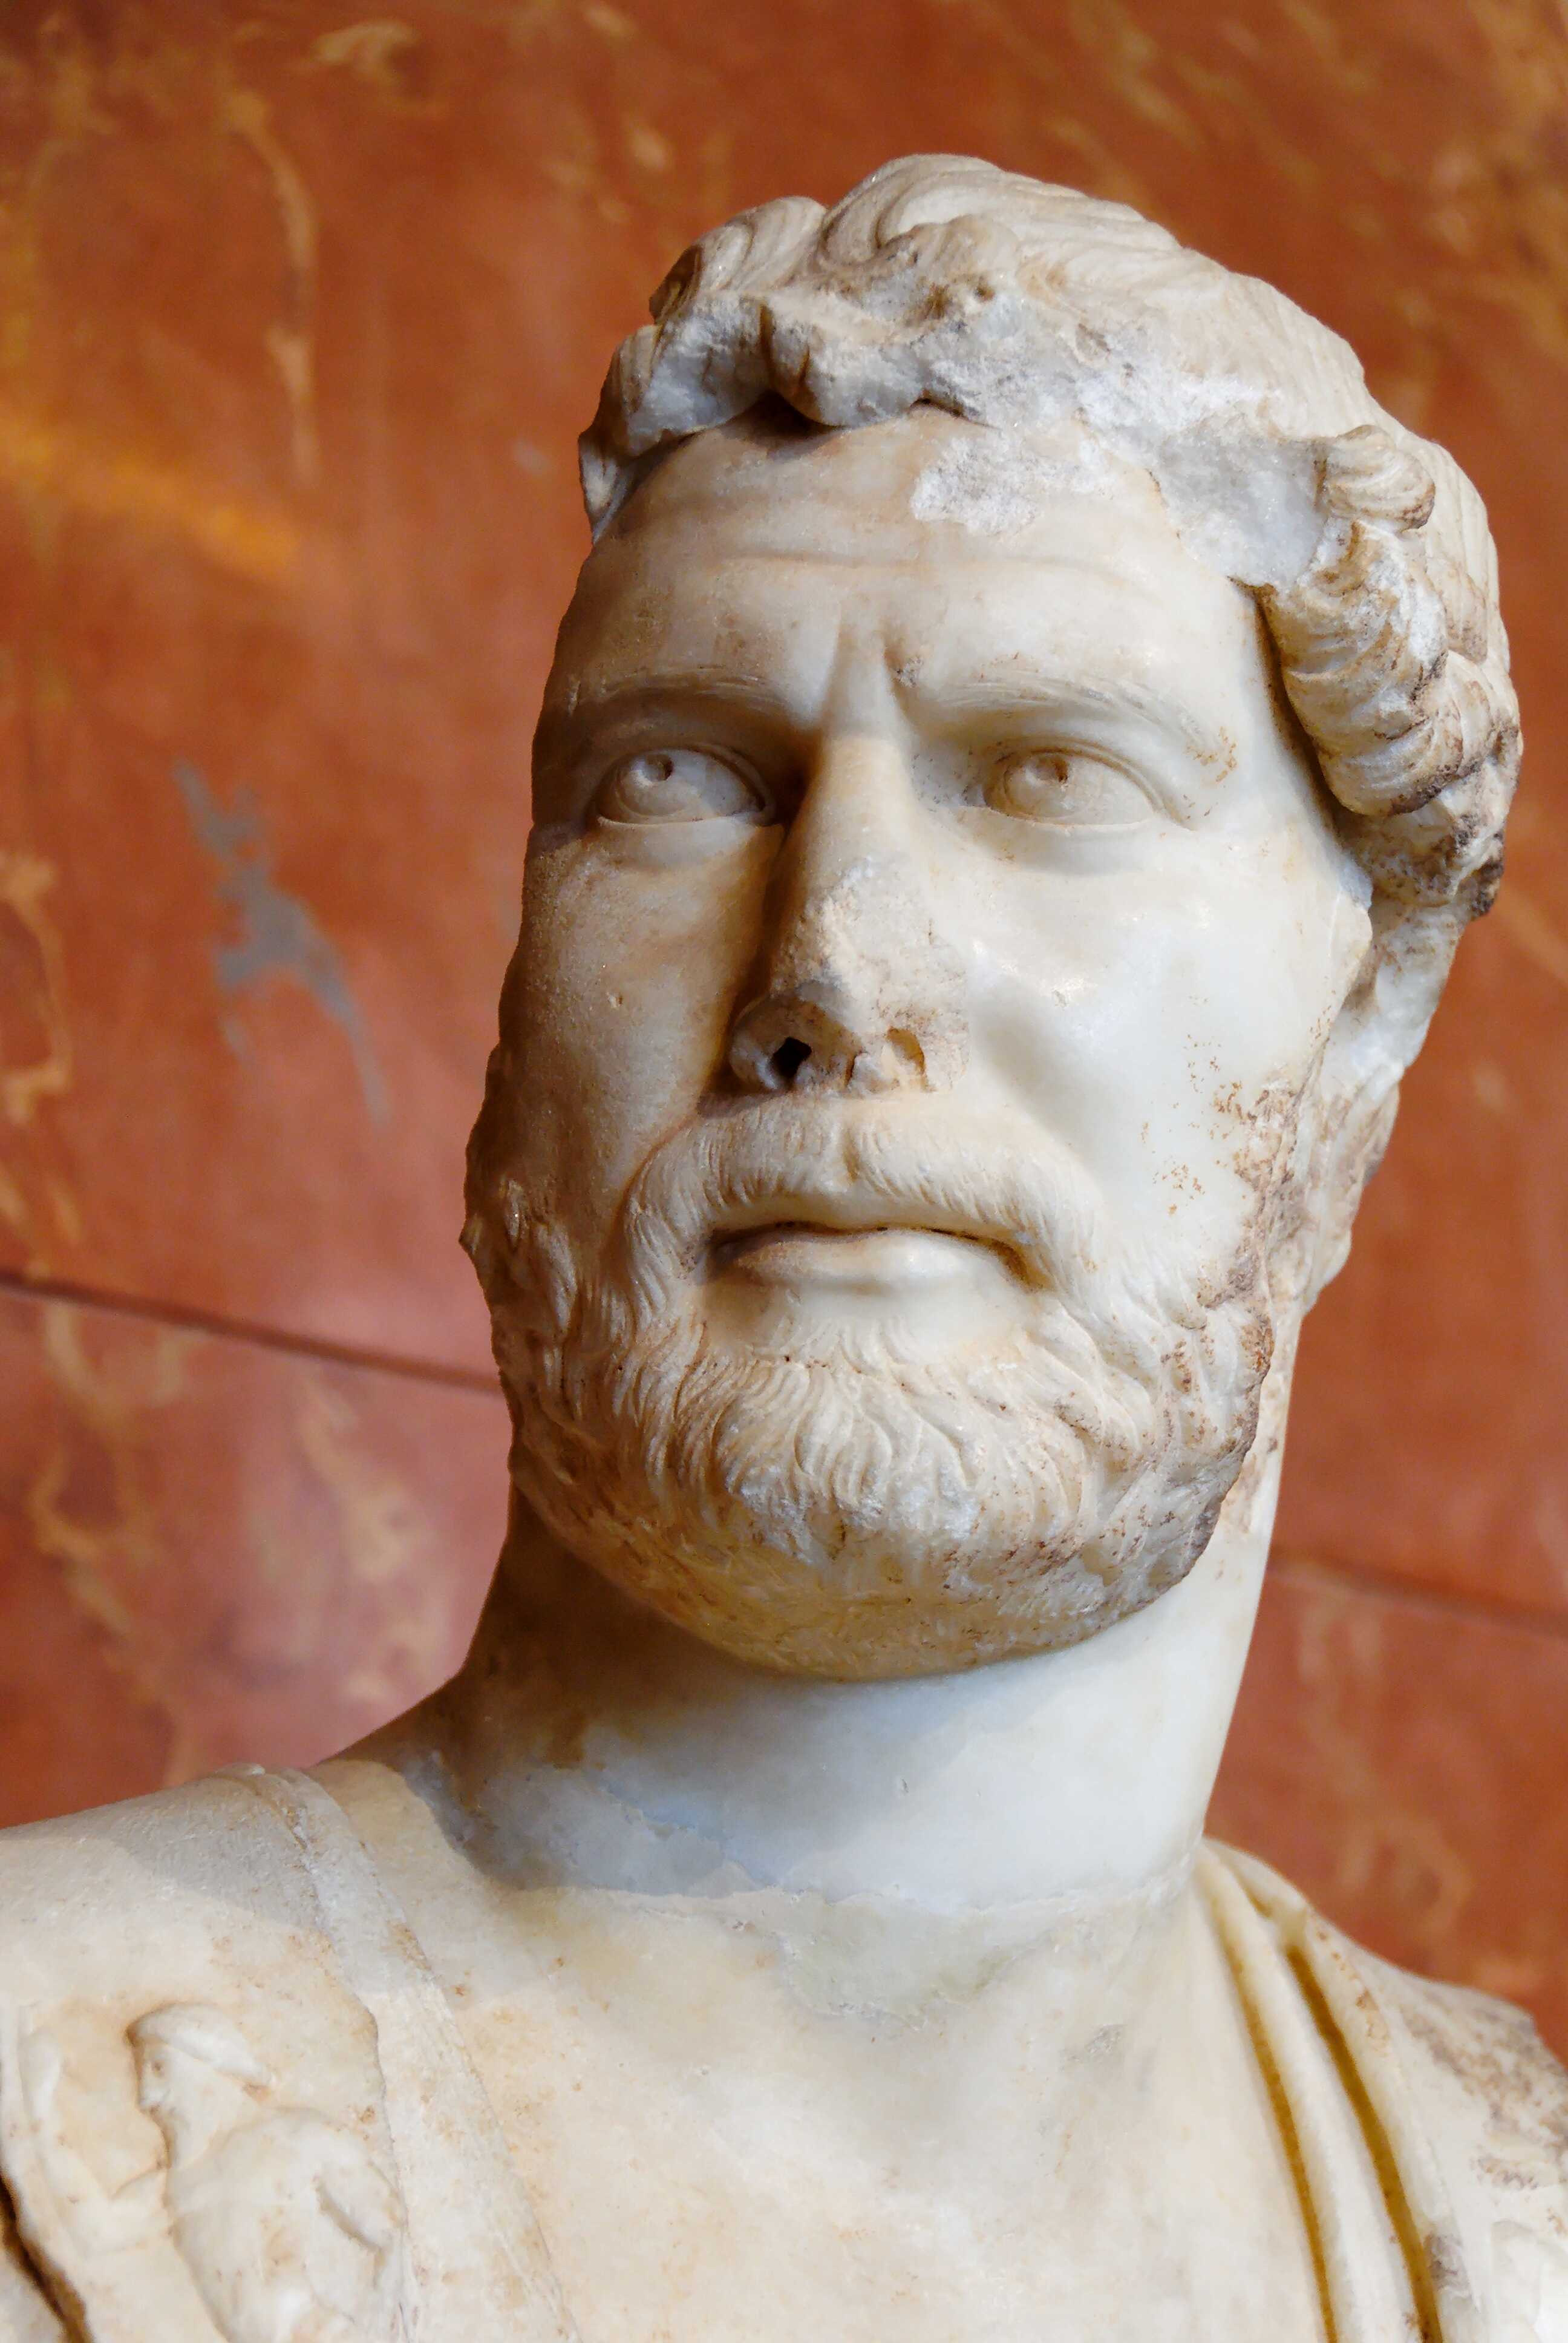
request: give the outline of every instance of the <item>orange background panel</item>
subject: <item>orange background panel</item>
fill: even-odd
[[[1568,1265],[1561,1167],[1568,1137],[1568,693],[1557,617],[1568,526],[1568,35],[1554,0],[394,0],[379,14],[295,0],[13,0],[0,28],[0,1785],[8,1818],[131,1790],[236,1755],[308,1757],[424,1688],[459,1652],[499,1530],[504,1433],[477,1295],[455,1245],[462,1157],[512,929],[526,826],[528,740],[553,629],[585,541],[571,457],[607,356],[684,242],[731,209],[789,190],[830,199],[891,153],[958,149],[1136,203],[1234,266],[1262,272],[1351,337],[1388,406],[1454,447],[1493,509],[1529,746],[1506,888],[1466,947],[1343,1275],[1305,1338],[1272,1586],[1221,1804],[1222,1826],[1288,1866],[1374,1946],[1533,1999],[1567,2046],[1563,1653],[1568,1626]]]
[[[1210,1823],[1214,1835],[1261,1854],[1312,1893],[1349,1933],[1405,1966],[1525,2003],[1562,2056],[1568,2049],[1568,1800],[1563,1794],[1564,1720],[1568,1715],[1568,1632],[1400,1587],[1379,1589],[1355,1575],[1276,1557],[1263,1598],[1259,1627]]]
[[[505,1407],[497,1393],[317,1357],[109,1309],[0,1293],[0,1824],[98,1802],[264,1752],[280,1762],[307,1762],[417,1699],[460,1659],[504,1524]]]

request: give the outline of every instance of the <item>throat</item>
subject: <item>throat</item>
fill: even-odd
[[[387,1758],[419,1786],[454,1842],[473,1846],[496,1883],[678,1898],[779,1897],[818,1911],[810,1928],[847,1948],[872,1932],[875,1914],[956,1923],[955,1946],[976,1915],[1033,1927],[1059,1906],[1076,1914],[1159,1896],[1191,1859],[1201,1825],[1250,1632],[1261,1559],[1220,1534],[1187,1580],[1138,1614],[1079,1645],[941,1675],[841,1682],[761,1670],[718,1652],[636,1604],[567,1554],[526,1514],[517,1521],[468,1666],[437,1700],[366,1752]],[[836,1938],[819,1915],[852,1905],[861,1918]]]

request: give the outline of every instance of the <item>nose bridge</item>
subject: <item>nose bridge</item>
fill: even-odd
[[[920,891],[910,848],[910,806],[906,764],[895,741],[858,730],[836,736],[821,745],[780,861],[771,936],[771,964],[775,970],[811,954],[828,940],[818,931],[841,920],[871,873],[912,893]],[[873,943],[870,935],[862,935],[858,945],[862,952]],[[869,893],[860,903],[863,911],[873,907]]]
[[[916,813],[907,761],[898,740],[880,729],[844,729],[823,740],[776,871],[760,990],[738,1019],[730,1056],[734,1071],[749,1088],[877,1091],[904,1087],[945,1087],[958,1077],[967,1058],[961,962],[937,930],[930,876],[910,837]]]

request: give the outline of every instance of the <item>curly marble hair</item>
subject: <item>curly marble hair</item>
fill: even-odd
[[[1401,1075],[1418,1050],[1463,926],[1493,900],[1521,745],[1491,539],[1479,495],[1445,451],[1415,437],[1376,406],[1349,346],[1272,288],[1190,251],[1133,210],[963,158],[918,156],[885,166],[829,210],[801,197],[771,202],[727,222],[689,247],[652,297],[653,320],[620,346],[581,449],[584,492],[596,538],[669,448],[772,396],[822,427],[865,427],[925,403],[993,427],[1074,417],[1151,472],[1176,522],[1258,599],[1277,652],[1281,681],[1370,886],[1376,947],[1325,1075],[1313,1174],[1338,1170],[1346,1205],[1308,1278],[1313,1292],[1342,1260],[1354,1199],[1387,1139]]]

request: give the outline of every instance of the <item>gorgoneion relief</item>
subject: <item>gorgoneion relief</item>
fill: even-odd
[[[1187,252],[1133,212],[959,159],[892,163],[832,208],[786,199],[727,222],[682,257],[614,360],[582,456],[593,540],[546,688],[522,925],[470,1162],[467,1230],[513,1418],[511,1529],[469,1663],[434,1699],[309,1776],[250,1770],[0,1841],[0,2336],[97,2343],[467,2343],[475,2335],[587,2343],[1568,2343],[1568,2082],[1516,2012],[1397,1972],[1353,1947],[1276,1876],[1201,1836],[1264,1568],[1299,1327],[1335,1272],[1463,929],[1494,894],[1520,741],[1484,512],[1454,463],[1378,409],[1347,347],[1268,287]]]

